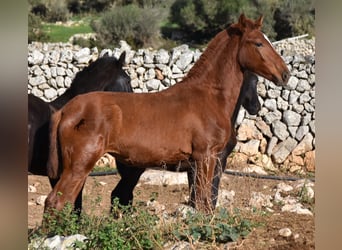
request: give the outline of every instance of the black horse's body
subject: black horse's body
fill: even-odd
[[[28,171],[33,174],[47,176],[46,165],[48,154],[49,137],[47,136],[49,133],[49,122],[52,112],[52,107],[47,103],[41,99],[29,93],[28,98],[28,155]]]
[[[60,96],[51,102],[46,102],[39,98],[31,94],[28,95],[28,165],[28,172],[37,175],[47,176],[47,172],[46,168],[49,148],[49,129],[51,114],[62,107],[75,96],[94,91],[130,92],[133,92],[130,82],[130,78],[122,68],[125,61],[125,52],[123,52],[119,59],[107,56],[99,58],[81,71],[77,73],[70,87]],[[82,189],[75,203],[75,209],[80,211],[82,204]],[[57,183],[58,179],[53,179],[49,178],[52,188]]]
[[[121,178],[111,195],[112,203],[115,198],[118,198],[120,205],[126,205],[131,204],[133,200],[133,191],[145,169],[137,167],[127,166],[117,160],[117,168]],[[246,71],[244,74],[244,80],[236,106],[232,117],[231,118],[232,124],[235,124],[241,105],[251,114],[256,115],[261,108],[257,93],[257,85],[258,79],[256,75]],[[216,206],[218,194],[218,189],[222,172],[225,170],[227,158],[237,144],[236,137],[237,136],[232,136],[230,140],[221,154],[215,168],[215,175],[212,184],[212,197],[213,207]],[[194,198],[194,172],[192,167],[191,170],[187,171],[188,177],[188,181],[190,192],[190,202],[193,202]],[[166,170],[175,171],[182,171],[181,166],[171,166]],[[235,135],[235,129],[232,133]]]

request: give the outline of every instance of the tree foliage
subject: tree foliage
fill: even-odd
[[[314,35],[314,25],[315,15],[314,0],[304,0],[300,1],[281,1],[274,12],[274,16],[273,17],[275,22],[274,29],[277,34],[277,40],[287,37],[289,37],[306,33],[310,35]]]
[[[254,19],[261,15],[264,16],[263,30],[270,38],[277,39],[300,34],[304,32],[312,34],[314,27],[314,9],[313,4],[314,0],[293,1],[277,0],[256,0],[252,1],[244,0],[176,0],[171,8],[170,15],[170,20],[178,25],[181,31],[191,39],[203,39],[210,38],[220,30],[227,26],[231,23],[237,21],[238,17],[242,13],[251,18]]]
[[[74,0],[29,0],[30,12],[35,15],[30,17],[29,26],[37,22],[37,17],[46,22],[67,21],[72,14],[86,15],[90,13],[96,13],[96,17],[100,17],[100,20],[93,23],[92,28],[97,33],[100,43],[104,46],[117,43],[121,39],[127,41],[134,46],[150,46],[156,43],[160,32],[167,39],[177,37],[183,42],[193,42],[197,44],[204,44],[222,29],[237,21],[242,12],[250,18],[255,19],[262,15],[264,16],[263,30],[271,40],[278,40],[288,37],[305,34],[314,35],[315,10],[314,6],[315,0],[295,0],[291,1],[283,0],[168,0],[84,0],[80,1]],[[36,37],[40,37],[36,27],[28,27],[31,31],[35,29]],[[34,37],[34,33],[30,32],[30,38]]]
[[[210,38],[220,30],[236,20],[241,12],[252,14],[253,18],[256,14],[256,10],[254,6],[250,5],[248,0],[221,0],[223,1],[215,0],[176,0],[171,9],[170,18],[172,22],[177,23],[181,30],[185,33],[190,35],[190,36]]]

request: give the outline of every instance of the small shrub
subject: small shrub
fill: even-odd
[[[300,202],[306,206],[310,210],[313,212],[314,210],[315,202],[315,198],[310,196],[307,186],[304,184],[297,193],[298,198]]]
[[[43,42],[47,41],[49,38],[49,36],[43,31],[42,26],[42,21],[40,17],[35,15],[32,13],[28,13],[28,42],[30,43],[34,41],[38,41]]]
[[[146,9],[140,8],[134,5],[129,5],[121,7],[117,7],[107,12],[97,21],[91,23],[93,30],[97,33],[100,44],[105,47],[116,45],[121,40],[125,40],[134,47],[151,46],[156,43],[159,35],[158,16],[158,12],[151,9]]]
[[[177,223],[173,229],[173,233],[178,240],[202,241],[211,242],[225,243],[231,241],[236,241],[239,237],[243,237],[247,236],[252,229],[252,225],[250,221],[242,218],[238,211],[231,215],[226,208],[220,208],[218,212],[214,214],[210,215],[199,213],[188,213],[183,223]]]
[[[72,206],[69,202],[61,211],[52,210],[54,214],[55,215],[51,216],[48,214],[44,214],[43,216],[44,224],[44,228],[43,230],[47,232],[48,235],[61,235],[65,236],[75,234],[79,231],[78,219],[78,215],[72,211]]]
[[[55,0],[51,0],[48,4],[48,11],[46,15],[46,21],[51,22],[55,22],[59,21],[64,22],[68,20],[70,16],[67,6],[66,2],[65,1]]]

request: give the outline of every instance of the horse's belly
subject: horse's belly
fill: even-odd
[[[190,158],[191,152],[190,150],[161,146],[159,147],[154,146],[152,147],[147,147],[137,143],[137,144],[130,147],[125,147],[117,154],[114,153],[114,156],[130,165],[136,166],[147,167],[155,167],[159,168],[160,167],[164,168],[167,165],[175,165],[182,161],[186,161]]]

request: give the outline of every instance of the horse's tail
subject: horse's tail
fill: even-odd
[[[61,171],[59,160],[59,146],[58,131],[59,125],[62,115],[62,114],[61,110],[59,110],[54,113],[51,117],[50,124],[50,130],[49,134],[50,140],[49,155],[47,165],[47,173],[48,177],[54,179],[58,178]]]

